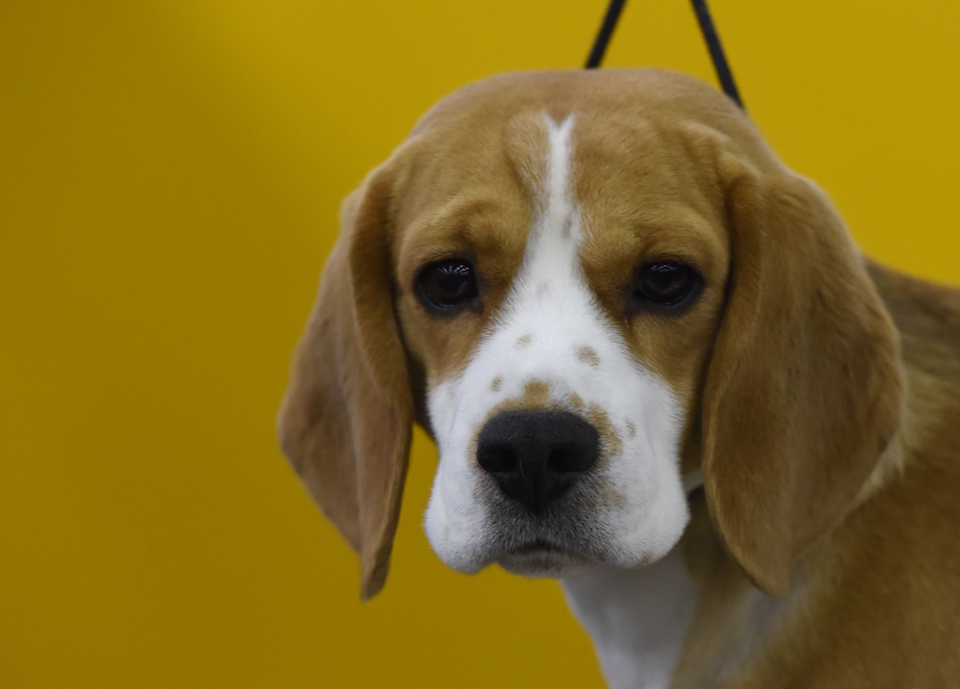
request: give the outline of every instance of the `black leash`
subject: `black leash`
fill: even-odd
[[[696,15],[716,72],[724,93],[734,101],[741,109],[745,109],[707,6],[705,0],[691,0],[694,11]],[[585,66],[588,69],[599,68],[603,57],[619,18],[626,0],[611,0],[611,1]]]
[[[734,80],[732,72],[727,61],[718,35],[715,28],[705,0],[692,0],[692,4],[709,51],[719,80],[723,90],[741,109],[745,109]]]
[[[610,4],[585,66],[586,69],[591,69],[598,68],[601,63],[608,44],[617,23],[626,0],[611,0]]]

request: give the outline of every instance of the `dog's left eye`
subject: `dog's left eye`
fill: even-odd
[[[689,305],[702,291],[703,281],[699,274],[691,267],[675,261],[660,261],[643,265],[637,272],[630,294],[631,306],[635,308],[660,311],[678,311]]]
[[[473,267],[468,262],[458,259],[451,259],[429,265],[421,271],[417,279],[416,292],[422,304],[429,309],[443,313],[451,313],[475,301],[478,296],[478,289]]]

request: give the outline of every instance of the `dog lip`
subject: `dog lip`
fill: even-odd
[[[504,551],[504,555],[518,556],[527,555],[557,554],[568,555],[581,555],[569,548],[558,545],[542,539],[536,539]]]
[[[541,539],[534,539],[503,551],[494,559],[498,564],[509,572],[523,576],[561,578],[585,567],[589,567],[599,562],[596,558],[572,548]]]

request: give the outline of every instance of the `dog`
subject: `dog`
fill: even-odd
[[[495,564],[520,575],[559,578],[570,606],[591,637],[611,687],[928,688],[960,686],[960,292],[904,276],[861,256],[825,193],[781,163],[743,112],[725,96],[691,77],[653,69],[509,74],[475,83],[446,98],[425,115],[405,142],[343,202],[339,239],[324,269],[316,303],[296,352],[278,424],[281,446],[316,503],[360,556],[364,599],[384,585],[398,515],[414,421],[435,440],[440,459],[424,523],[428,539],[442,562],[464,573]]]

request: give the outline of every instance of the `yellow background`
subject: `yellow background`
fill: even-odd
[[[0,4],[0,687],[339,687],[602,686],[588,640],[572,620],[555,583],[523,581],[493,570],[471,578],[446,570],[429,550],[419,525],[436,459],[430,443],[417,436],[391,575],[384,593],[368,605],[358,603],[357,562],[306,497],[274,445],[273,420],[293,347],[310,307],[320,266],[335,237],[337,204],[395,146],[432,102],[466,82],[507,70],[579,67],[607,1],[342,0],[75,2],[8,0]],[[785,161],[829,190],[863,249],[879,259],[930,278],[960,283],[960,4],[953,0],[920,2],[712,0],[712,8],[750,114]],[[636,1],[628,5],[606,64],[669,66],[715,81],[687,1]]]

